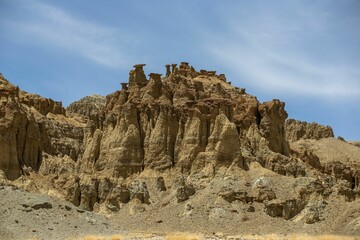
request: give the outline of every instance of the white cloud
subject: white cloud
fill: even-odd
[[[230,67],[233,71],[239,75],[246,76],[248,83],[252,84],[261,89],[269,91],[303,94],[325,97],[360,97],[360,74],[358,70],[351,69],[347,69],[343,67],[334,67],[324,66],[315,63],[311,64],[305,60],[297,59],[278,53],[274,53],[258,52],[253,49],[242,48],[237,45],[227,45],[226,49],[211,48],[210,50],[220,61]]]
[[[336,65],[332,62],[316,60],[322,58],[316,58],[317,53],[303,51],[301,47],[292,45],[291,41],[303,41],[304,33],[301,24],[285,24],[281,25],[271,24],[265,28],[261,26],[253,25],[251,29],[247,26],[236,23],[230,21],[229,25],[234,26],[227,34],[233,38],[226,38],[226,36],[210,41],[206,46],[208,50],[215,58],[220,63],[225,66],[237,76],[246,78],[239,81],[244,81],[262,91],[279,93],[282,95],[294,95],[311,96],[326,99],[337,99],[341,98],[346,99],[352,98],[356,99],[360,98],[360,70],[351,65]],[[318,31],[319,27],[318,25],[315,30]]]
[[[115,28],[104,26],[87,21],[79,19],[64,11],[56,7],[35,1],[29,2],[22,2],[21,7],[31,15],[29,19],[25,18],[14,23],[12,23],[14,31],[25,36],[28,41],[38,44],[69,50],[95,62],[110,67],[116,67],[127,66],[131,57],[130,53],[125,49],[131,45],[137,44],[133,37],[120,31]]]

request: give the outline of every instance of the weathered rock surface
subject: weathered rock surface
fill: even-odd
[[[65,115],[65,110],[62,106],[62,102],[56,102],[51,99],[48,99],[35,94],[31,94],[23,91],[20,91],[20,101],[21,103],[34,108],[41,114],[45,116],[49,113]]]
[[[348,142],[351,144],[355,146],[360,147],[360,142],[352,141],[353,142]]]
[[[339,213],[332,209],[340,204],[356,203],[360,200],[360,148],[345,141],[336,140],[330,127],[288,119],[284,103],[276,99],[262,103],[253,96],[227,82],[225,75],[205,70],[197,71],[185,61],[178,68],[176,64],[166,66],[166,75],[151,73],[146,77],[143,64],[136,64],[129,74],[129,83],[121,83],[122,89],[103,97],[97,95],[83,98],[64,109],[60,102],[23,92],[0,76],[0,182],[14,184],[29,191],[44,193],[65,200],[82,209],[112,216],[131,214],[138,221],[144,221],[141,216],[149,218],[165,216],[187,218],[195,215],[207,220],[205,227],[221,228],[222,219],[245,223],[265,218],[271,221],[285,220],[299,224],[320,223],[326,230],[328,221]]]
[[[286,139],[289,141],[296,141],[302,139],[314,139],[318,140],[324,138],[333,138],[334,134],[332,128],[329,126],[323,126],[316,123],[315,122],[311,123],[303,122],[292,119],[288,119],[285,124],[286,134]]]
[[[4,172],[8,179],[14,180],[20,176],[23,172],[22,167],[27,166],[35,170],[38,170],[41,155],[40,134],[39,125],[36,123],[34,115],[30,113],[25,106],[21,104],[19,88],[14,86],[10,83],[1,75],[0,80],[1,103],[0,108],[0,169]]]
[[[285,130],[284,125],[285,121],[288,116],[284,108],[286,104],[277,100],[272,101],[263,103],[258,108],[260,116],[260,130],[262,137],[263,135],[268,142],[269,149],[273,151],[284,155],[288,155],[288,144],[285,138]]]
[[[66,112],[69,113],[78,114],[86,117],[93,116],[100,114],[106,103],[106,99],[104,96],[98,95],[93,95],[91,96],[87,96],[83,98],[78,101],[74,102],[71,104],[66,108]]]
[[[1,98],[0,115],[0,169],[5,172],[7,178],[12,180],[29,171],[38,171],[42,163],[46,163],[47,159],[44,155],[56,156],[60,157],[69,156],[75,162],[82,151],[83,133],[84,124],[68,118],[64,115],[65,111],[62,107],[61,103],[55,102],[50,99],[46,99],[36,95],[23,92],[14,86],[1,76],[0,81]]]
[[[20,189],[14,189],[9,186],[0,186],[0,199],[1,197],[0,210],[1,215],[0,222],[0,239],[68,239],[72,238],[81,239],[85,236],[91,234],[98,234],[107,232],[115,234],[116,230],[109,220],[104,217],[92,212],[85,211],[66,202],[55,199],[46,195],[27,192]]]
[[[337,139],[331,138],[325,138],[318,141],[314,140],[301,140],[290,144],[295,156],[296,155],[309,165],[321,173],[339,181],[339,194],[344,196],[347,201],[353,201],[359,193],[358,191],[360,182],[360,174],[359,170],[360,164],[360,148]]]

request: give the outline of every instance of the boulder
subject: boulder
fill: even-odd
[[[133,181],[128,184],[128,188],[130,193],[130,199],[132,199],[137,198],[142,203],[149,203],[149,198],[150,198],[146,183],[143,181],[142,181],[137,180]]]

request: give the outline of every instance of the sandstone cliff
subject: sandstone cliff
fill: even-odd
[[[333,138],[334,134],[332,128],[329,126],[323,126],[318,124],[314,122],[310,124],[306,122],[303,122],[292,119],[288,119],[286,122],[285,126],[286,130],[286,139],[289,141],[296,141],[302,139],[314,139],[318,140],[324,138]]]
[[[68,156],[75,161],[82,151],[83,131],[83,124],[70,119],[65,116],[65,111],[60,102],[56,102],[33,94],[29,94],[20,90],[9,82],[1,75],[0,78],[1,102],[0,111],[0,168],[9,179],[14,180],[27,171],[38,171],[44,158],[48,154],[52,156]]]
[[[104,107],[106,103],[106,98],[100,95],[94,95],[92,96],[88,96],[81,99],[71,104],[66,108],[66,112],[69,114],[76,114],[87,117],[95,115],[100,113]]]
[[[327,210],[330,199],[335,204],[343,201],[359,202],[360,148],[333,138],[333,129],[314,123],[310,124],[294,120],[288,120],[284,102],[276,99],[262,103],[243,89],[232,86],[223,74],[204,70],[197,71],[185,61],[178,65],[166,65],[166,73],[164,77],[156,73],[144,74],[144,64],[138,64],[130,71],[128,83],[121,83],[122,88],[104,97],[98,96],[87,97],[72,104],[65,110],[59,102],[21,91],[1,76],[0,81],[1,98],[0,113],[0,169],[5,182],[14,184],[29,191],[45,193],[67,201],[86,210],[98,212],[109,216],[119,214],[140,214],[136,219],[167,214],[179,216],[184,219],[191,215],[193,208],[199,209],[197,215],[208,220],[207,225],[217,229],[223,217],[235,222],[250,218],[260,222],[263,216],[308,224],[323,222],[326,228],[326,216],[335,216]],[[356,232],[360,229],[353,226],[340,225]],[[330,156],[328,146],[332,146]],[[202,201],[208,202],[206,208]]]

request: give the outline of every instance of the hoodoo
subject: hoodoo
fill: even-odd
[[[260,103],[256,97],[246,93],[245,89],[232,86],[224,74],[218,74],[213,70],[197,70],[187,62],[181,62],[178,68],[176,64],[165,64],[165,74],[150,73],[147,78],[144,70],[145,64],[136,64],[129,74],[128,82],[121,82],[121,88],[104,97],[98,95],[86,97],[63,109],[61,103],[22,91],[0,75],[0,181],[2,185],[11,185],[32,192],[47,193],[72,204],[77,208],[107,216],[116,224],[132,230],[173,231],[191,231],[236,233],[240,230],[244,232],[268,233],[270,224],[272,232],[285,233],[291,228],[315,234],[321,232],[349,234],[360,234],[359,190],[360,166],[360,147],[335,138],[331,127],[289,119],[283,102],[276,99]]]

